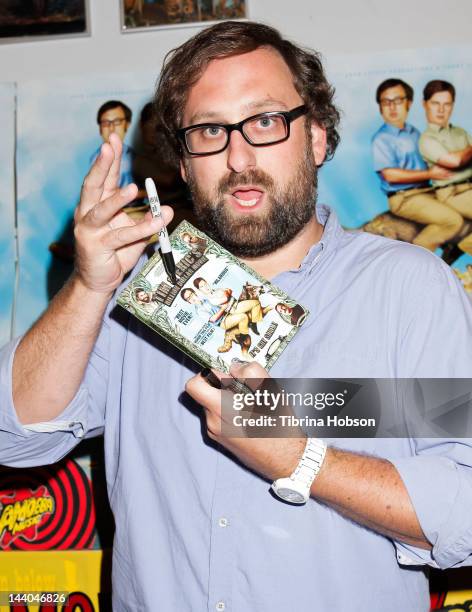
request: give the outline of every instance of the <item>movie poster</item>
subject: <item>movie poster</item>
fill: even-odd
[[[15,334],[23,333],[47,306],[50,299],[60,288],[72,270],[72,216],[79,199],[82,182],[106,135],[113,130],[119,132],[125,144],[122,183],[131,182],[130,165],[139,136],[139,117],[142,107],[151,99],[155,75],[135,73],[131,74],[86,76],[82,78],[34,81],[18,85],[17,185],[18,195],[18,230],[20,269],[17,302]],[[120,118],[107,110],[101,121],[107,126],[97,124],[97,111],[104,104],[111,101],[123,102],[131,112],[131,120],[119,124]]]
[[[336,100],[342,112],[341,142],[333,160],[325,165],[320,172],[320,201],[335,207],[344,228],[363,228],[369,231],[411,242],[424,226],[415,224],[407,218],[383,216],[389,209],[388,197],[381,189],[380,179],[374,168],[374,157],[372,139],[384,122],[376,98],[376,89],[384,80],[398,78],[409,84],[413,88],[414,96],[406,121],[423,134],[427,126],[423,102],[423,89],[428,82],[435,80],[445,80],[454,86],[456,94],[449,122],[471,134],[472,130],[470,107],[472,100],[472,47],[463,47],[393,51],[368,55],[356,55],[328,58],[328,76],[336,88]],[[472,293],[472,256],[464,254],[451,262],[452,268],[466,289]],[[464,229],[466,234],[472,233],[472,226],[468,230],[472,213],[472,191],[469,191],[468,218],[465,218]],[[470,189],[470,182],[465,180],[461,189]],[[443,256],[443,247],[436,250],[438,256]],[[472,164],[468,163],[469,173]]]
[[[2,170],[0,174],[0,216],[2,221],[0,227],[0,347],[8,342],[11,336],[12,311],[14,300],[16,261],[15,219],[15,203],[14,168],[15,104],[15,85],[11,83],[2,83],[0,87],[0,125],[2,125],[2,138],[0,142],[0,166]]]

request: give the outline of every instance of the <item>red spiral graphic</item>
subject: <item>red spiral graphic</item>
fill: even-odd
[[[95,537],[95,511],[90,480],[78,463],[70,458],[55,465],[37,468],[19,469],[0,467],[0,550],[59,550],[92,548]]]

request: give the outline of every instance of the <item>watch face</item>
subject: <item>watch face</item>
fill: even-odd
[[[280,497],[289,502],[294,503],[300,504],[305,502],[305,498],[298,492],[292,489],[285,488],[281,487],[283,488],[278,488],[277,492]]]

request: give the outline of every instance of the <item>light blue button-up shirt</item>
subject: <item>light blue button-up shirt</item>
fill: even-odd
[[[133,170],[135,156],[135,152],[130,146],[125,143],[123,143],[122,155],[120,165],[120,174],[118,186],[121,188],[135,181]],[[91,166],[95,162],[101,151],[101,144],[90,158],[89,163]]]
[[[411,170],[427,170],[428,166],[421,155],[419,149],[420,132],[413,126],[406,123],[403,129],[384,123],[372,137],[372,151],[374,168],[380,179],[382,190],[387,193],[415,188],[428,187],[429,181],[410,183],[390,183],[383,178],[381,171],[388,168],[397,168]]]
[[[395,542],[348,520],[311,498],[302,508],[282,503],[269,493],[269,482],[240,465],[230,454],[207,438],[202,410],[183,391],[186,380],[198,369],[186,356],[118,307],[107,314],[80,391],[63,414],[42,428],[60,430],[42,434],[19,425],[11,400],[11,367],[14,344],[5,347],[0,357],[0,461],[8,465],[26,466],[57,461],[77,443],[83,430],[89,436],[105,430],[106,470],[110,501],[116,520],[113,565],[113,594],[115,611],[197,612],[223,610],[228,612],[347,611],[417,612],[429,610],[427,564],[443,568],[471,564],[472,538],[472,447],[468,440],[361,439],[337,440],[337,446],[384,457],[396,464],[406,486],[424,532],[433,545],[432,553]],[[469,377],[472,370],[472,312],[464,292],[444,262],[422,248],[363,233],[344,233],[333,212],[319,205],[318,215],[325,228],[321,241],[312,247],[299,269],[281,273],[273,281],[311,310],[309,318],[271,371],[279,377]]]

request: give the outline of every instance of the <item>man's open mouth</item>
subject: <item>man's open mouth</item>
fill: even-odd
[[[259,203],[261,199],[265,192],[257,188],[251,186],[249,187],[239,188],[232,192],[231,196],[232,195],[238,205],[244,208],[250,208],[254,207]]]

